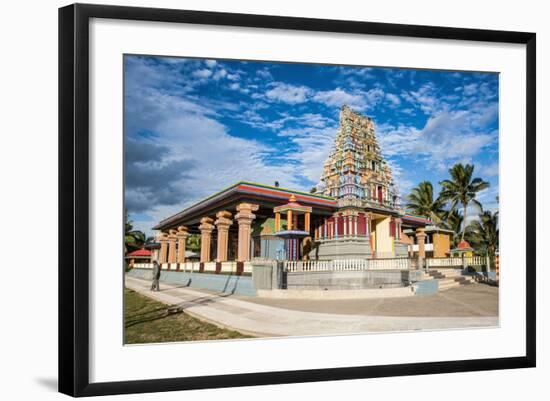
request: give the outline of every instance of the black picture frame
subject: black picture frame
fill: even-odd
[[[87,396],[274,384],[336,380],[534,367],[536,363],[536,199],[535,174],[536,158],[536,33],[455,28],[273,16],[100,5],[74,4],[59,9],[59,272],[59,391],[72,396]],[[526,355],[518,357],[388,365],[221,375],[114,382],[89,383],[89,247],[89,183],[88,179],[89,167],[89,70],[89,23],[91,18],[150,21],[211,25],[393,36],[524,44],[526,48],[526,148],[527,152],[526,179],[526,318]]]

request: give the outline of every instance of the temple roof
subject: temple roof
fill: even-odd
[[[429,224],[433,224],[433,221],[429,219],[419,216],[417,216],[409,214],[405,214],[402,218],[403,222],[406,223],[421,224],[425,225]]]
[[[462,251],[469,250],[473,250],[473,249],[469,243],[467,241],[463,240],[459,242],[456,248],[458,250],[464,250]]]
[[[181,225],[195,224],[202,216],[215,214],[217,210],[229,209],[233,209],[238,203],[247,201],[260,204],[261,207],[269,208],[271,214],[274,207],[286,204],[290,196],[294,195],[297,201],[302,206],[314,208],[318,212],[323,212],[329,214],[337,207],[337,200],[327,196],[299,191],[278,187],[243,181],[237,183],[198,202],[178,213],[163,220],[152,229],[157,230],[163,230]]]
[[[292,194],[289,200],[289,202],[283,205],[275,207],[274,210],[276,212],[282,212],[290,210],[292,211],[301,212],[311,212],[313,208],[306,206],[305,206],[297,202],[296,195]]]
[[[150,257],[152,252],[146,249],[142,248],[131,252],[127,254],[127,257]]]

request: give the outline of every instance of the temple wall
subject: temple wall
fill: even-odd
[[[448,257],[450,253],[450,235],[442,233],[433,233],[433,256],[437,258],[444,257]]]
[[[391,218],[387,218],[376,221],[376,225],[375,227],[376,233],[375,237],[376,245],[376,255],[381,258],[394,256],[393,237],[390,236],[390,222]]]
[[[253,284],[251,276],[239,276],[227,274],[219,274],[197,273],[177,271],[161,271],[160,283],[177,284],[192,288],[212,290],[225,293],[252,296],[256,296],[256,289]],[[143,269],[135,268],[127,273],[130,277],[140,278],[148,280],[152,280],[152,269]]]
[[[277,253],[278,251],[284,254],[284,240],[273,236],[259,236],[254,238],[253,237],[254,247],[253,257],[267,259],[277,259]]]
[[[394,257],[398,258],[401,257],[408,257],[408,244],[403,242],[399,240],[395,240],[394,243]]]
[[[288,272],[286,281],[287,289],[312,290],[351,290],[381,288],[396,288],[406,286],[411,279],[410,274],[417,274],[413,271],[401,270],[378,270],[376,271],[346,271]]]
[[[363,239],[344,239],[321,241],[318,245],[314,246],[312,251],[309,254],[310,260],[325,260],[348,259],[367,259],[372,257],[369,240],[365,238]]]

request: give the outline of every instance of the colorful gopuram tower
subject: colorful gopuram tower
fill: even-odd
[[[323,172],[317,187],[317,192],[338,199],[338,209],[332,216],[317,224],[315,228],[315,254],[309,257],[320,259],[339,259],[381,257],[397,257],[406,252],[406,247],[401,244],[401,218],[402,212],[399,205],[399,197],[394,184],[390,167],[382,155],[375,133],[375,127],[372,119],[352,110],[347,106],[343,106],[340,111],[340,122],[333,148],[324,164]]]
[[[357,199],[392,209],[398,206],[399,199],[393,181],[391,170],[381,153],[376,137],[374,122],[370,118],[352,110],[347,106],[342,106],[340,113],[340,124],[337,133],[334,146],[324,164],[323,172],[316,190],[325,195],[340,199]]]

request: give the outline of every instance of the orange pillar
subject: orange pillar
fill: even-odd
[[[426,234],[424,228],[419,228],[416,230],[416,234],[418,245],[418,256],[422,258],[425,258],[425,239],[427,235]]]
[[[169,229],[168,242],[168,263],[176,263],[176,249],[177,235],[176,237],[177,231],[172,229],[170,231]]]
[[[167,262],[168,246],[168,238],[167,236],[164,232],[160,238],[159,237],[160,248],[160,252],[159,263],[162,264]]]
[[[187,227],[183,226],[179,226],[178,228],[178,232],[176,235],[178,240],[177,249],[177,263],[185,263],[186,241],[186,240],[188,236],[188,231]]]
[[[275,232],[277,232],[281,230],[280,223],[280,214],[281,213],[277,212],[275,214]]]
[[[292,214],[292,210],[288,210],[287,213],[287,230],[292,230],[293,226],[292,224],[293,220],[291,219],[293,218]]]
[[[259,209],[258,205],[247,203],[242,203],[237,206],[237,214],[235,215],[235,219],[238,223],[238,254],[237,261],[242,262],[249,261],[250,259],[251,225],[256,216],[253,212]]]
[[[217,262],[223,262],[227,261],[228,249],[229,228],[232,223],[231,217],[231,213],[227,211],[221,211],[216,214],[217,219],[215,222],[218,231],[217,250]]]
[[[214,228],[213,221],[213,219],[209,217],[203,217],[200,224],[199,229],[201,232],[201,245],[200,262],[210,262],[210,254],[211,238],[211,234]]]

